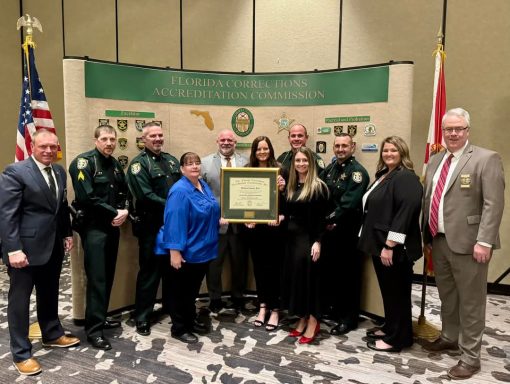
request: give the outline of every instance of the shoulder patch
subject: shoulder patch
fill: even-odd
[[[81,170],[86,168],[88,164],[88,159],[84,158],[78,158],[77,161],[77,169]]]
[[[321,159],[317,159],[317,163],[319,166],[319,167],[323,169],[325,166],[325,164],[323,160]]]
[[[130,168],[133,175],[135,175],[139,173],[141,169],[141,164],[138,162],[134,163],[133,163]]]
[[[357,171],[352,173],[352,180],[357,183],[361,183],[363,180],[363,176],[361,172]]]

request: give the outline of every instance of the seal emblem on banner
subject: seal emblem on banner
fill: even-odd
[[[128,156],[123,155],[119,155],[117,159],[121,165],[123,169],[127,169],[126,168],[128,165],[128,160],[129,162]]]
[[[126,131],[128,127],[128,121],[126,120],[117,120],[117,128],[121,131]]]
[[[139,150],[143,150],[145,148],[145,144],[142,137],[137,137],[136,140],[136,145]]]
[[[142,132],[144,124],[145,124],[145,120],[135,120],[135,127],[137,131]]]
[[[127,148],[127,144],[128,140],[127,138],[118,138],[118,141],[120,149],[125,150]]]
[[[293,119],[289,119],[284,111],[279,119],[275,119],[274,122],[278,127],[278,132],[276,133],[279,133],[284,130],[286,130],[288,131],[291,125],[295,120]]]
[[[254,125],[254,120],[253,115],[248,109],[244,108],[239,108],[241,109],[236,110],[233,115],[231,121],[231,125],[234,132],[239,136],[243,137],[248,136],[252,132]]]
[[[98,119],[99,125],[100,126],[110,125],[109,124],[109,119]]]

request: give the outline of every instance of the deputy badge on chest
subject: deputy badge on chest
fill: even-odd
[[[471,175],[469,174],[461,174],[460,176],[460,180],[461,188],[470,188],[471,186]]]
[[[352,177],[353,181],[357,183],[361,183],[363,179],[362,173],[358,171],[352,173]]]

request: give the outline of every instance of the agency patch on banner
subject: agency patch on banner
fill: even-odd
[[[248,109],[244,108],[239,108],[241,109],[236,110],[233,115],[231,121],[232,128],[235,133],[239,136],[243,137],[248,136],[252,132],[254,125],[254,120],[253,115]]]
[[[334,134],[335,136],[339,136],[343,133],[343,129],[344,129],[343,125],[335,125],[334,128]]]
[[[143,127],[145,124],[145,120],[135,120],[135,128],[137,131],[142,132],[143,128]]]
[[[128,167],[128,163],[129,159],[128,156],[123,155],[119,155],[117,159],[121,165],[123,169],[126,169],[127,165]]]
[[[117,120],[117,127],[119,130],[124,132],[125,131],[128,129],[128,121],[126,120]]]
[[[128,139],[126,138],[118,138],[118,141],[120,149],[125,150],[127,147]]]
[[[137,137],[136,140],[136,145],[139,150],[143,150],[145,148],[145,144],[142,137]]]
[[[98,119],[99,126],[102,126],[109,125],[109,119]]]
[[[357,133],[357,125],[348,125],[347,130],[347,134],[348,132],[349,136],[354,137]]]
[[[288,131],[291,125],[295,120],[296,119],[289,119],[284,111],[279,119],[277,119],[273,120],[276,125],[277,123],[278,128],[278,132],[276,133],[279,133],[284,130],[286,130]]]

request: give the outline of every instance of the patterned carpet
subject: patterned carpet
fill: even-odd
[[[8,278],[4,267],[0,266],[0,383],[75,383],[79,384],[178,383],[243,383],[247,384],[266,383],[339,383],[361,384],[428,383],[447,383],[451,381],[446,375],[446,370],[457,362],[458,354],[433,355],[423,351],[419,339],[412,348],[396,354],[387,354],[369,350],[364,339],[365,331],[374,325],[369,318],[360,323],[360,328],[346,336],[335,337],[328,335],[329,325],[323,324],[319,339],[312,345],[299,346],[287,336],[289,325],[284,323],[277,331],[271,332],[250,325],[256,314],[254,305],[249,304],[239,317],[228,311],[210,318],[205,310],[201,310],[200,315],[211,323],[212,333],[200,337],[198,344],[186,345],[169,337],[169,317],[160,318],[153,326],[151,336],[141,337],[126,322],[130,314],[122,314],[123,328],[105,332],[112,342],[113,350],[105,352],[90,348],[86,341],[76,348],[51,350],[42,348],[40,341],[34,341],[34,353],[43,367],[43,373],[33,377],[20,377],[13,367],[8,343],[7,308]],[[488,300],[487,326],[482,349],[482,372],[465,383],[510,383],[510,298],[503,296],[490,296]],[[83,329],[74,325],[71,316],[70,268],[66,264],[62,277],[60,303],[60,314],[65,328],[85,340]],[[426,319],[439,327],[439,302],[435,288],[428,288]],[[420,287],[415,286],[413,291],[414,315],[419,315]]]

